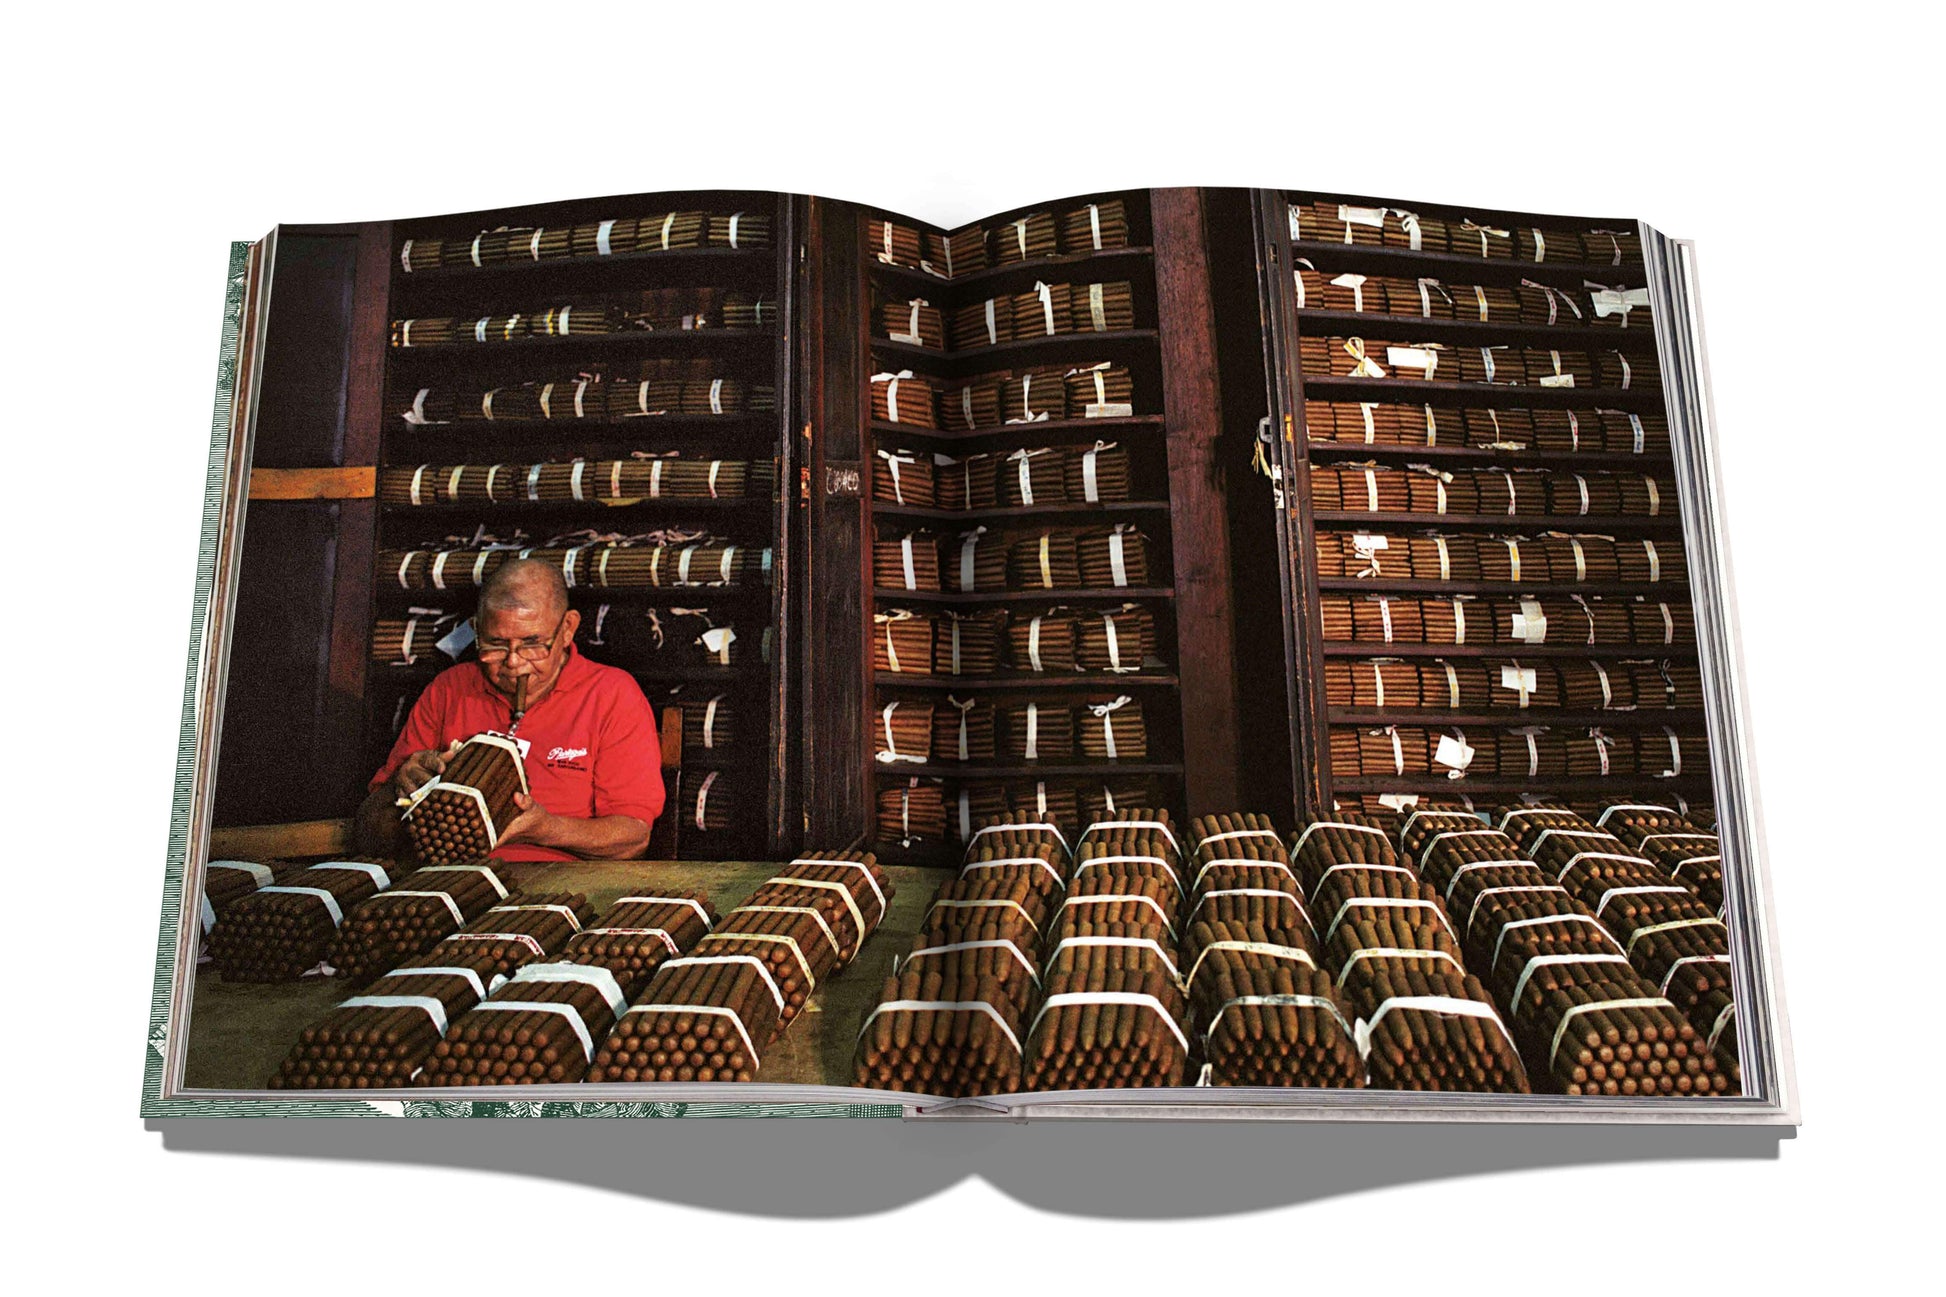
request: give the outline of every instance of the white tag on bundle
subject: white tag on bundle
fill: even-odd
[[[1335,277],[1329,281],[1333,286],[1346,287],[1352,289],[1354,301],[1354,311],[1362,313],[1364,309],[1362,293],[1362,287],[1367,279],[1366,275],[1347,273]]]
[[[1084,407],[1084,418],[1126,418],[1134,416],[1132,403],[1090,403]]]
[[[1462,739],[1453,735],[1441,735],[1438,741],[1433,757],[1434,764],[1444,765],[1455,771],[1463,771],[1468,768],[1475,754],[1475,750]]]
[[[1361,207],[1341,205],[1337,208],[1339,220],[1349,225],[1358,225],[1376,228],[1383,228],[1385,208]]]
[[[1387,347],[1387,362],[1395,368],[1412,368],[1427,371],[1432,370],[1437,363],[1432,351],[1428,348],[1414,347]]]
[[[1500,687],[1520,692],[1523,707],[1528,697],[1537,687],[1537,670],[1532,668],[1520,668],[1516,666],[1502,666],[1500,674]]]
[[[1546,388],[1573,388],[1576,380],[1571,372],[1566,374],[1544,375],[1539,379],[1539,386]]]
[[[1547,619],[1542,607],[1536,600],[1522,599],[1518,610],[1511,614],[1513,637],[1526,643],[1535,644],[1546,642]]]

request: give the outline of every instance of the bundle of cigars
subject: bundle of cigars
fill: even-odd
[[[509,891],[492,869],[483,864],[430,865],[403,877],[390,888],[352,907],[338,927],[326,962],[350,984],[361,984],[405,959],[418,956],[484,913],[493,903],[507,900]]]
[[[339,926],[352,908],[393,885],[384,864],[362,861],[332,861],[289,871],[229,902],[208,934],[207,953],[226,982],[274,982],[294,980],[312,970],[321,971]]]
[[[1382,711],[1428,709],[1459,711],[1567,709],[1573,711],[1697,708],[1702,705],[1700,677],[1696,663],[1676,661],[1572,659],[1422,658],[1332,658],[1325,661],[1324,688],[1328,706]]]
[[[1267,817],[1249,812],[1198,817],[1191,826],[1194,843],[1188,879],[1193,898],[1186,921],[1182,958],[1194,1038],[1203,1061],[1200,1083],[1218,1086],[1254,1085],[1355,1088],[1365,1083],[1349,1017],[1320,961],[1314,932],[1286,846]]]
[[[1309,478],[1314,509],[1356,512],[1409,512],[1462,515],[1584,517],[1672,517],[1677,499],[1672,476],[1610,471],[1571,472],[1546,469],[1436,469],[1428,466],[1396,467],[1374,463],[1336,464],[1311,466]]]
[[[871,854],[824,852],[799,857],[766,882],[683,955],[665,960],[650,978],[636,1003],[622,1011],[594,1052],[588,1080],[712,1081],[754,1079],[760,1070],[763,1052],[802,1010],[819,982],[849,966],[883,918],[894,887]]]
[[[1658,388],[1661,378],[1652,351],[1609,349],[1592,352],[1576,349],[1523,347],[1513,344],[1470,345],[1338,335],[1299,338],[1299,362],[1305,375],[1374,380],[1416,380],[1576,389],[1599,388],[1637,390]]]
[[[969,843],[959,877],[939,887],[909,951],[894,966],[877,1003],[866,1015],[858,1036],[855,1063],[857,1083],[866,1087],[958,1097],[1020,1090],[1025,1017],[1037,1000],[1041,974],[1041,934],[1067,888],[1066,844],[1045,825],[1014,825],[998,818],[982,825]]]
[[[532,558],[558,567],[574,588],[644,589],[734,586],[748,579],[769,579],[773,551],[693,531],[694,539],[670,542],[647,537],[622,537],[593,541],[569,538],[542,545],[487,544],[482,546],[460,541],[429,544],[420,548],[380,550],[374,566],[395,581],[399,590],[415,593],[460,588],[479,589],[498,567],[513,558]]]
[[[417,859],[425,865],[456,865],[478,861],[494,850],[507,826],[521,813],[515,797],[529,792],[524,761],[518,743],[502,735],[486,733],[473,736],[448,755],[441,773],[401,800],[403,829]],[[523,706],[518,700],[513,705],[517,713]]]
[[[399,418],[409,429],[435,429],[446,425],[485,422],[551,422],[602,423],[661,417],[737,416],[775,409],[775,387],[722,372],[717,361],[705,358],[682,360],[665,358],[638,362],[614,373],[599,367],[575,374],[495,385],[438,384],[410,389],[410,397],[401,397]]]

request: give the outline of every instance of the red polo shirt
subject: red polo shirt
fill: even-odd
[[[530,744],[525,763],[531,794],[552,814],[584,818],[624,814],[652,825],[665,805],[660,745],[652,707],[633,677],[623,670],[586,660],[572,644],[556,686],[526,713],[517,737]],[[410,753],[445,747],[484,731],[505,731],[510,721],[510,702],[492,689],[477,663],[466,661],[440,673],[417,700],[384,765],[370,783],[374,789],[391,778]],[[509,861],[561,861],[575,858],[557,849],[522,843],[496,848],[492,857]]]

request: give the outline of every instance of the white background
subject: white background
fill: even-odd
[[[1894,831],[1937,813],[1941,719],[1936,625],[1941,457],[1937,70],[1920,8],[1852,3],[1819,14],[1682,4],[1327,5],[1318,12],[1036,4],[805,6],[781,21],[740,6],[462,6],[446,12],[322,1],[206,16],[41,6],[12,22],[8,108],[7,521],[14,540],[4,677],[16,885],[4,942],[14,1271],[206,1290],[428,1287],[484,1247],[496,1281],[579,1289],[616,1250],[644,1257],[643,1281],[804,1289],[1220,1284],[1242,1291],[1398,1279],[1454,1290],[1564,1285],[1617,1259],[1635,1282],[1885,1280],[1918,1254],[1923,1195],[1936,1205],[1938,1014],[1939,844]],[[1177,184],[1294,185],[1534,211],[1627,212],[1698,243],[1750,707],[1806,1126],[1771,1157],[1681,1156],[1717,1145],[1645,1134],[1620,1148],[1570,1132],[1395,1133],[1130,1127],[849,1130],[838,1123],[665,1123],[509,1140],[478,1123],[412,1123],[390,1151],[434,1166],[172,1151],[135,1117],[228,242],[285,222],[355,221],[653,188],[744,185],[866,199],[944,223],[1093,188]],[[266,1150],[303,1143],[275,1123],[230,1123],[226,1139]],[[515,1163],[538,1173],[452,1169],[440,1163]],[[356,1158],[388,1153],[324,1131]]]

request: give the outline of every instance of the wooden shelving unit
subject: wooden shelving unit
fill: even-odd
[[[619,504],[517,498],[378,507],[376,550],[470,543],[483,535],[537,546],[555,536],[635,536],[671,529],[700,532],[743,547],[748,562],[734,584],[614,588],[571,583],[570,603],[582,612],[581,651],[635,675],[666,728],[682,724],[683,708],[718,699],[735,711],[735,740],[711,749],[684,749],[678,766],[664,770],[668,801],[651,852],[678,858],[745,858],[787,850],[797,837],[795,769],[785,732],[799,683],[791,616],[795,557],[791,484],[802,456],[793,415],[796,203],[779,195],[710,191],[607,199],[460,216],[394,226],[389,305],[394,320],[532,313],[561,306],[630,308],[655,291],[674,291],[721,304],[724,293],[763,302],[766,315],[756,327],[728,327],[707,309],[693,327],[619,328],[612,332],[386,349],[378,472],[419,464],[512,463],[630,458],[638,453],[746,462],[752,475],[746,493],[732,497],[639,499]],[[679,374],[687,381],[718,377],[770,393],[768,407],[616,418],[600,407],[579,418],[414,423],[402,417],[420,388],[514,387],[596,374],[605,383]],[[482,229],[560,226],[674,210],[762,215],[770,230],[754,247],[710,246],[407,269],[406,240],[467,238]],[[374,751],[387,746],[407,703],[447,658],[431,652],[414,669],[374,665],[367,716]],[[371,589],[375,617],[430,605],[470,614],[476,594],[469,582],[445,591],[403,588],[390,572],[377,571]],[[730,828],[704,829],[693,813],[694,784],[719,771],[711,796],[728,800]],[[737,635],[730,664],[701,661],[703,650],[679,641],[703,625],[729,628]],[[616,633],[625,618],[642,628],[626,638]]]
[[[1334,592],[1411,597],[1499,596],[1510,599],[1641,598],[1687,606],[1690,591],[1684,582],[1626,583],[1445,582],[1380,575],[1367,578],[1320,575],[1315,536],[1344,531],[1533,537],[1549,532],[1655,538],[1657,544],[1681,542],[1682,522],[1672,499],[1654,515],[1521,516],[1315,509],[1310,479],[1312,465],[1372,462],[1392,467],[1424,465],[1443,470],[1538,468],[1559,474],[1614,470],[1669,474],[1669,455],[1535,449],[1529,446],[1398,445],[1308,438],[1305,402],[1435,405],[1443,409],[1617,410],[1646,416],[1663,414],[1662,390],[1638,375],[1629,387],[1544,388],[1534,384],[1358,377],[1305,372],[1299,339],[1312,335],[1427,341],[1452,347],[1500,345],[1653,354],[1655,337],[1644,316],[1626,328],[1594,324],[1583,283],[1640,285],[1642,270],[1577,261],[1525,261],[1294,237],[1293,208],[1318,202],[1377,208],[1380,200],[1269,190],[1255,192],[1260,285],[1270,326],[1266,349],[1276,462],[1288,489],[1285,512],[1292,563],[1286,595],[1298,698],[1292,741],[1308,766],[1307,813],[1322,814],[1342,800],[1415,798],[1513,800],[1534,796],[1589,798],[1678,786],[1686,792],[1707,784],[1707,762],[1684,763],[1685,776],[1667,781],[1625,773],[1611,777],[1518,779],[1483,770],[1383,773],[1333,768],[1332,734],[1399,727],[1432,733],[1507,732],[1536,724],[1556,731],[1627,733],[1667,726],[1703,727],[1700,709],[1645,708],[1596,711],[1510,707],[1461,712],[1416,707],[1358,708],[1328,706],[1323,695],[1324,662],[1388,658],[1414,662],[1473,659],[1521,660],[1546,671],[1572,662],[1635,659],[1694,663],[1696,648],[1656,643],[1600,645],[1500,643],[1436,644],[1325,640],[1320,595]],[[1579,295],[1587,319],[1547,323],[1426,318],[1413,314],[1300,307],[1294,274],[1301,259],[1326,279],[1347,274],[1511,288],[1528,281]],[[1562,219],[1411,205],[1424,217],[1456,222],[1467,215],[1502,227],[1561,226]]]

